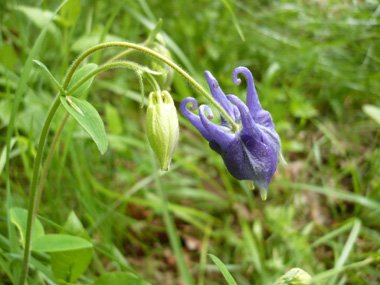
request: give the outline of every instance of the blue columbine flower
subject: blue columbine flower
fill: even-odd
[[[209,143],[210,147],[215,151],[221,155],[230,173],[236,178],[240,180],[250,180],[255,182],[259,188],[262,197],[265,201],[267,192],[268,186],[277,167],[277,162],[285,162],[282,157],[281,152],[281,142],[279,136],[275,130],[274,126],[270,113],[262,109],[255,87],[251,73],[246,67],[237,67],[232,74],[232,80],[237,85],[241,85],[241,80],[236,76],[241,73],[245,75],[247,82],[247,103],[245,104],[237,97],[233,95],[225,95],[219,86],[218,82],[209,71],[204,72],[213,97],[227,113],[240,127],[239,131],[233,132],[231,126],[225,118],[221,115],[221,124],[216,124],[210,121],[213,117],[212,110],[206,105],[199,106],[199,116],[191,112],[187,108],[187,104],[191,103],[190,110],[195,111],[198,105],[196,99],[189,97],[184,99],[180,105],[180,109],[183,114],[198,130]],[[207,110],[208,116],[204,115]]]

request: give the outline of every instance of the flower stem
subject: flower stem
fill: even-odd
[[[28,269],[28,265],[30,256],[31,246],[31,237],[34,220],[36,213],[36,204],[38,203],[37,194],[37,184],[38,176],[41,164],[43,151],[49,129],[52,120],[60,104],[59,93],[54,100],[53,104],[51,106],[47,116],[44,123],[42,131],[40,137],[35,160],[33,168],[33,172],[29,199],[28,204],[28,209],[27,226],[26,231],[24,252],[23,256],[22,269],[19,284],[24,285],[26,280]]]
[[[93,77],[94,76],[106,70],[116,68],[125,68],[133,70],[137,70],[143,73],[147,78],[155,91],[160,92],[160,87],[156,80],[154,78],[145,67],[139,65],[135,63],[126,61],[116,61],[99,66],[98,68],[88,74],[73,86],[67,93],[68,97],[71,94],[87,81]]]
[[[134,49],[139,51],[150,55],[158,59],[174,69],[201,93],[205,98],[211,102],[215,107],[226,119],[230,124],[234,132],[238,131],[239,127],[230,117],[227,113],[220,105],[217,101],[215,101],[211,95],[196,81],[185,71],[175,63],[171,60],[163,56],[157,52],[153,50],[146,47],[140,45],[127,42],[109,42],[105,43],[99,44],[89,49],[80,55],[73,63],[71,67],[69,72],[66,77],[66,81],[71,79],[75,70],[84,59],[91,54],[97,51],[105,48],[116,47],[122,47]],[[68,87],[64,83],[63,88]]]

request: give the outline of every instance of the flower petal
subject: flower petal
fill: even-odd
[[[266,191],[274,173],[277,167],[276,156],[272,149],[264,143],[252,136],[246,135],[242,135],[238,143],[231,144],[225,151],[223,158],[229,172],[236,178],[240,180],[252,180],[256,182],[262,194]]]
[[[207,141],[208,141],[212,140],[212,136],[209,133],[204,127],[200,119],[201,118],[188,110],[187,105],[189,102],[193,105],[189,108],[193,111],[197,109],[198,105],[196,98],[188,97],[184,99],[183,99],[180,104],[180,109],[182,113],[197,129]]]
[[[255,114],[254,119],[257,123],[258,124],[268,128],[274,129],[275,126],[272,119],[271,115],[268,111],[264,110],[260,110]]]
[[[221,106],[233,120],[235,117],[233,106],[227,99],[224,93],[221,89],[218,82],[209,71],[205,71],[205,76],[209,86],[211,92],[213,97]],[[222,118],[225,122],[225,119],[222,115]]]
[[[281,150],[281,141],[279,136],[275,130],[273,129],[275,128],[268,128],[261,125],[258,125],[260,129],[266,138],[268,142],[268,146],[269,144],[275,153],[277,158],[277,162],[283,165],[284,166],[288,165],[282,155]]]
[[[233,108],[233,112],[234,116],[233,117],[235,122],[239,124],[241,120],[240,116],[240,112],[237,107],[238,106],[236,106],[232,104]],[[227,97],[228,100],[228,96],[233,95],[234,94],[229,94],[225,96]]]
[[[233,72],[232,77],[232,81],[233,81],[235,85],[240,85],[242,81],[236,76],[241,73],[245,75],[247,83],[247,98],[246,100],[248,109],[250,110],[252,116],[253,118],[255,114],[262,109],[256,90],[252,75],[249,69],[245,67],[237,67]]]
[[[233,140],[235,136],[233,133],[227,133],[229,132],[229,128],[221,125],[218,125],[208,120],[213,118],[213,114],[211,109],[206,105],[201,105],[199,108],[199,115],[202,123],[204,127],[212,137],[212,140],[214,140],[219,144],[222,149],[226,149],[230,144]],[[205,111],[209,112],[207,117],[206,118]]]
[[[227,95],[227,98],[233,102],[234,103],[235,103],[240,113],[240,117],[242,122],[243,128],[240,133],[244,133],[251,136],[258,136],[261,134],[260,130],[254,121],[246,105],[237,97],[233,95]]]

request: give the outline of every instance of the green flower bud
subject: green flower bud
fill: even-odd
[[[164,91],[160,94],[156,92],[151,92],[149,96],[146,125],[148,140],[160,163],[161,169],[167,171],[169,168],[171,160],[177,144],[179,132],[179,125],[175,106],[171,96],[167,91]]]
[[[275,282],[274,285],[286,285],[284,284],[291,285],[307,285],[311,283],[312,278],[310,274],[299,268],[293,268],[288,271]]]

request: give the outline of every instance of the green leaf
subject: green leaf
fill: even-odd
[[[236,281],[234,279],[230,273],[227,269],[223,262],[217,257],[211,254],[209,254],[209,255],[218,268],[221,272],[228,283],[230,285],[237,285]]]
[[[45,235],[36,239],[32,241],[32,250],[39,252],[55,252],[75,250],[88,248],[92,248],[92,243],[82,238],[74,236],[62,234],[48,234],[50,235]]]
[[[161,20],[160,18],[156,25],[150,32],[148,36],[147,42],[153,42],[158,34],[159,34],[162,28],[162,24],[163,24],[162,18]]]
[[[7,150],[5,145],[0,155],[0,175],[1,175],[3,170],[6,163],[7,152],[6,154],[6,152]],[[12,149],[15,144],[17,140],[17,138],[12,138],[10,142],[10,150],[12,150]],[[1,113],[1,109],[0,107],[0,111]]]
[[[71,211],[66,222],[64,226],[64,231],[69,234],[71,235],[78,236],[85,239],[89,241],[91,241],[91,239],[86,230],[83,226],[81,222],[73,211]]]
[[[61,96],[60,98],[62,104],[66,109],[78,122],[90,135],[96,144],[101,154],[105,153],[108,147],[108,139],[105,131],[104,124],[100,116],[96,110],[91,104],[84,100],[79,98],[73,97]]]
[[[27,219],[28,211],[24,209],[15,207],[10,209],[10,214],[11,222],[18,228],[20,235],[20,241],[23,246],[25,245],[26,228],[27,224]],[[35,239],[36,240],[45,235],[44,229],[40,221],[39,221],[37,217],[34,222],[34,225],[32,233],[32,243]]]
[[[80,15],[81,11],[81,1],[77,0],[69,0],[65,6],[62,9],[60,13],[60,16],[66,21],[62,24],[65,24],[69,26],[73,26],[76,22]]]
[[[93,250],[90,248],[85,249],[66,251],[51,252],[50,254],[51,258],[51,262],[50,262],[53,273],[56,279],[61,279],[67,282],[75,282],[87,269],[90,264],[92,258]]]
[[[41,62],[37,60],[33,60],[33,62],[40,66],[48,75],[52,80],[58,88],[64,95],[65,93],[65,92],[60,84],[51,73],[49,69]]]
[[[146,285],[151,284],[146,281],[140,278],[135,276],[131,273],[115,272],[111,273],[108,273],[102,276],[98,279],[95,281],[94,285],[110,285],[108,284],[117,285],[122,285],[126,284],[131,285]]]
[[[380,124],[380,108],[375,106],[366,104],[362,108],[365,113],[379,124]]]
[[[72,88],[80,81],[90,73],[98,68],[98,65],[93,63],[89,63],[84,65],[76,71],[71,79],[69,84],[67,88],[68,92]],[[94,77],[92,77],[88,80],[78,88],[71,94],[69,95],[73,96],[77,96],[80,95],[86,91],[91,85],[93,81]]]
[[[38,27],[42,29],[46,26],[48,26],[48,30],[52,35],[56,36],[60,34],[60,32],[56,25],[50,21],[50,20],[53,16],[55,20],[57,17],[54,12],[46,10],[45,11],[41,9],[36,7],[31,7],[25,6],[19,5],[21,6],[17,6],[13,9],[20,11],[21,12],[27,17]]]
[[[51,254],[51,267],[55,277],[58,279],[61,279],[67,282],[73,282],[77,280],[87,269],[91,261],[93,252],[92,248],[85,248],[76,250],[53,252]],[[90,242],[90,237],[80,221],[77,217],[73,211],[69,215],[69,216],[64,226],[64,231],[72,235],[80,237]]]

